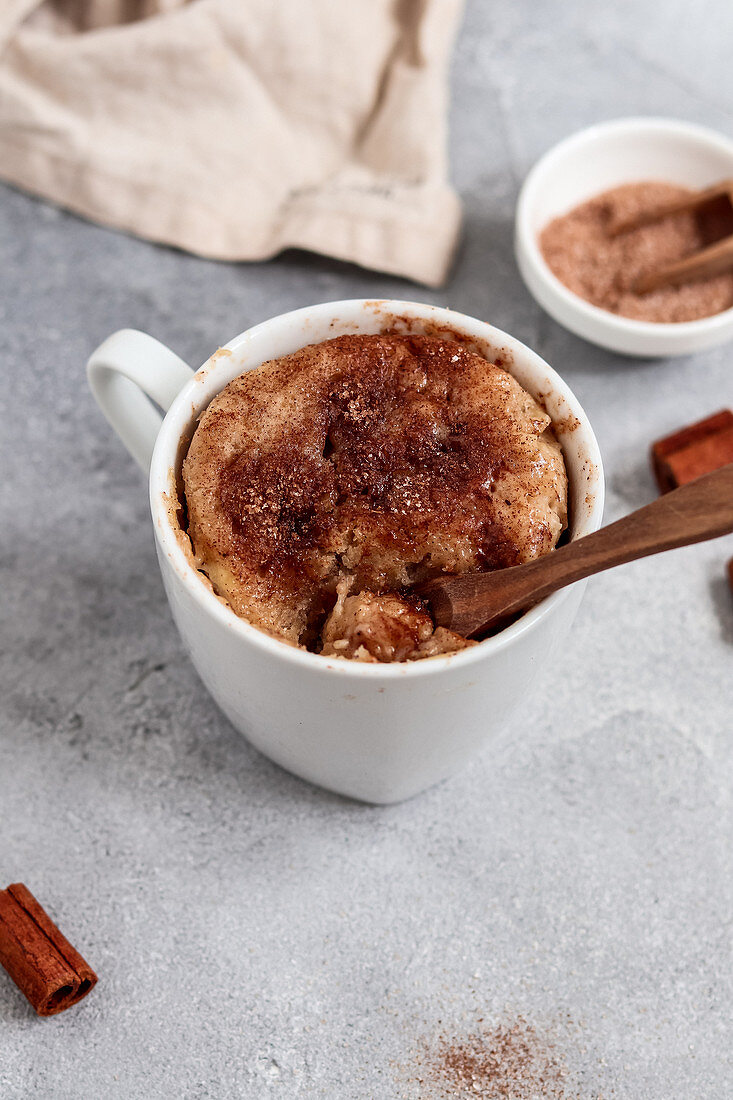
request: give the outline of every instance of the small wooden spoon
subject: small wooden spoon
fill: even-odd
[[[733,234],[720,240],[684,259],[638,277],[634,282],[632,288],[635,293],[643,294],[668,286],[679,286],[690,282],[703,280],[733,269]],[[612,222],[608,227],[607,233],[612,237],[655,223],[669,216],[698,211],[708,204],[726,198],[733,208],[733,177],[690,195],[640,212],[632,217]]]
[[[495,571],[437,578],[415,587],[414,592],[427,602],[437,625],[447,627],[466,637],[482,635],[491,627],[528,608],[557,590],[586,577],[624,563],[664,551],[718,537],[733,531],[733,463],[661,496],[653,502],[617,521],[529,563]]]
[[[669,216],[687,212],[691,213],[716,200],[726,197],[733,203],[733,178],[729,178],[703,190],[697,191],[681,199],[677,199],[641,211],[629,218],[612,221],[607,230],[609,236],[613,237],[652,224]]]
[[[733,269],[733,234],[684,259],[638,277],[633,284],[634,293],[644,294],[668,286],[678,286],[712,277]]]

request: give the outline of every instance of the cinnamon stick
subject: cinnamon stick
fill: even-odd
[[[679,430],[653,444],[651,451],[652,466],[661,493],[665,493],[733,461],[733,412],[725,408],[709,417]]]
[[[733,557],[727,562],[727,574],[729,586],[732,594],[733,594]]]
[[[62,1012],[85,997],[97,982],[97,975],[63,935],[24,884],[15,883],[0,892],[0,962],[40,1016],[49,1016]]]

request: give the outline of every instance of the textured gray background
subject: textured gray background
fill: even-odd
[[[472,2],[460,36],[453,72],[452,164],[466,210],[465,236],[450,283],[439,293],[299,253],[257,266],[219,266],[96,228],[7,188],[0,191],[0,329],[5,377],[2,476],[2,665],[0,751],[0,881],[25,880],[98,969],[100,985],[82,1006],[56,1019],[40,1021],[0,973],[0,1097],[427,1097],[440,1094],[414,1081],[421,1043],[522,1016],[551,1041],[568,1068],[567,1096],[666,1100],[731,1097],[732,712],[733,602],[723,580],[730,538],[620,570],[591,582],[574,634],[515,728],[457,778],[404,805],[385,809],[352,804],[291,778],[253,751],[216,711],[189,665],[168,614],[154,556],[143,480],[96,410],[84,385],[83,362],[98,341],[123,324],[144,328],[198,365],[216,345],[260,319],[315,301],[366,295],[417,297],[487,318],[535,347],[567,378],[591,416],[607,463],[609,520],[655,496],[646,453],[650,439],[733,401],[732,347],[672,362],[626,362],[575,339],[540,313],[520,283],[511,253],[512,215],[518,184],[537,156],[560,137],[596,120],[634,113],[660,113],[704,122],[733,134],[733,9],[728,2]]]

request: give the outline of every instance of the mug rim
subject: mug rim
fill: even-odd
[[[541,372],[555,394],[559,395],[583,430],[580,459],[589,466],[587,491],[593,495],[582,534],[589,534],[600,526],[604,502],[604,481],[601,455],[591,423],[571,389],[551,366],[521,341],[486,322],[450,309],[424,303],[387,299],[348,299],[303,307],[272,317],[245,330],[214,352],[176,396],[164,418],[155,443],[149,474],[150,505],[158,546],[201,609],[223,627],[275,657],[325,675],[391,680],[439,674],[447,670],[472,665],[513,644],[547,617],[570,595],[570,586],[552,594],[527,611],[505,629],[464,650],[410,662],[361,662],[324,656],[295,646],[264,631],[239,616],[206,582],[204,575],[193,566],[181,544],[181,529],[175,530],[170,511],[171,488],[176,476],[181,441],[185,429],[237,373],[226,377],[229,357],[256,336],[285,323],[328,319],[345,313],[360,316],[368,311],[387,311],[395,317],[435,322],[468,337],[506,348],[513,355],[518,355],[536,373]],[[214,391],[201,406],[202,382]],[[221,384],[211,387],[212,378]]]

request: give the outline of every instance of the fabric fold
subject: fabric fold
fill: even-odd
[[[104,224],[207,257],[232,261],[266,259],[289,247],[304,248],[435,286],[445,279],[460,228],[460,204],[446,177],[447,68],[461,0],[298,0],[68,0],[11,0],[0,20],[0,177]]]

